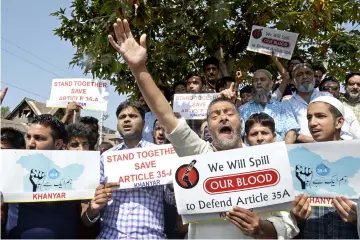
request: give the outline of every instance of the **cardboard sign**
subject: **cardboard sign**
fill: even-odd
[[[219,97],[219,93],[210,93],[208,94],[175,94],[174,97],[173,111],[176,112],[180,113],[183,118],[187,119],[195,119],[199,120],[206,119],[208,106],[211,101]]]
[[[79,79],[53,79],[50,97],[46,104],[47,107],[56,107],[65,108],[69,103],[74,101],[80,104],[83,108],[87,110],[102,111],[106,111],[107,107],[107,100],[104,98],[109,95],[108,90],[108,86],[109,82],[106,80]]]
[[[217,152],[180,158],[180,162],[177,166],[173,181],[176,198],[177,207],[180,214],[196,214],[228,211],[231,207],[236,205],[247,209],[260,207],[292,201],[294,199],[290,165],[285,144],[282,142],[252,147],[229,150],[225,152]]]
[[[290,60],[293,54],[297,39],[298,35],[297,33],[283,31],[254,25],[252,28],[251,34],[247,50],[264,54],[268,55],[272,55]]]
[[[48,150],[44,151],[34,150],[1,150],[1,159],[7,161],[0,161],[0,188],[4,202],[35,202],[56,201],[92,199],[96,188],[99,184],[100,176],[100,163],[99,159],[100,155],[98,151],[76,151]]]
[[[172,172],[173,165],[179,158],[171,144],[167,144],[165,145],[155,145],[151,147],[144,148],[140,148],[110,152],[108,151],[103,154],[104,164],[104,174],[107,178],[107,182],[120,182],[120,189],[146,187],[169,184],[172,180],[173,170]]]
[[[331,198],[337,196],[344,196],[354,200],[360,197],[360,153],[359,148],[360,144],[360,140],[348,140],[346,141],[337,141],[317,143],[287,145],[288,152],[292,171],[293,184],[296,194],[303,193],[313,197]],[[313,201],[318,204],[331,205],[331,203],[325,203],[323,200]]]

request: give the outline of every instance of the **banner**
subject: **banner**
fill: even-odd
[[[174,96],[173,111],[176,112],[180,113],[183,118],[188,119],[198,120],[202,120],[207,118],[207,112],[208,106],[212,100],[217,98],[219,97],[219,93],[209,93],[207,94],[175,94]]]
[[[47,107],[55,107],[66,108],[67,104],[74,101],[78,103],[86,110],[102,111],[106,111],[107,107],[107,100],[104,98],[109,95],[108,91],[108,87],[109,83],[107,80],[96,80],[88,79],[74,78],[72,79],[53,79],[50,97],[46,104]]]
[[[172,170],[174,163],[178,161],[179,158],[171,144],[167,144],[165,145],[155,145],[151,147],[116,151],[108,151],[103,154],[104,164],[104,174],[107,179],[107,182],[120,182],[120,189],[147,187],[172,183]]]
[[[287,145],[288,152],[292,171],[293,184],[296,194],[303,193],[313,197],[318,197],[313,200],[314,204],[318,204],[331,205],[331,202],[327,202],[323,199],[317,199],[320,197],[327,198],[331,198],[335,196],[345,196],[351,199],[357,199],[360,195],[360,153],[359,148],[360,144],[360,140],[349,140],[345,141],[337,141],[317,143],[297,144]]]
[[[100,184],[100,163],[99,159],[100,155],[98,151],[78,151],[46,150],[42,151],[36,150],[5,150],[1,150],[0,173],[0,188],[4,202],[37,202],[93,199],[96,187]]]
[[[296,43],[298,35],[297,33],[283,31],[254,25],[252,28],[251,34],[247,50],[268,55],[272,55],[290,60],[292,56]]]
[[[217,213],[196,214],[181,215],[183,223],[183,224],[194,223],[204,222],[211,221],[218,221],[225,220],[226,218],[226,213],[228,212],[215,212]],[[270,212],[285,211],[290,211],[292,207],[292,203],[291,202],[287,202],[287,203],[278,204],[274,205],[256,208],[251,208],[250,210],[254,213],[258,214],[262,214]],[[231,206],[230,208],[227,210],[231,210]]]
[[[247,209],[260,207],[292,201],[294,198],[290,167],[287,151],[284,142],[244,148],[235,149],[224,152],[216,152],[180,158],[175,172],[173,181],[176,198],[177,207],[179,214],[196,214],[228,211],[231,207],[236,205]]]

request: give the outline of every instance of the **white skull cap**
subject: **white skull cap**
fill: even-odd
[[[311,101],[310,104],[313,103],[318,102],[322,102],[327,103],[334,107],[341,113],[344,118],[345,116],[344,105],[337,99],[335,97],[331,96],[321,96]]]

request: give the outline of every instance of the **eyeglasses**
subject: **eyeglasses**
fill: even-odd
[[[337,86],[323,86],[322,89],[322,91],[327,91],[331,89],[331,90],[336,91],[340,88]]]
[[[87,142],[81,142],[83,143],[78,142],[74,142],[69,144],[71,148],[78,148],[80,145],[84,147],[88,147],[89,146],[89,142],[85,141]]]

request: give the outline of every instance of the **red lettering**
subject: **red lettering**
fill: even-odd
[[[156,163],[155,161],[151,161],[149,162],[135,163],[135,170],[150,168],[154,168],[156,167]]]
[[[71,94],[87,94],[87,89],[71,89]]]

